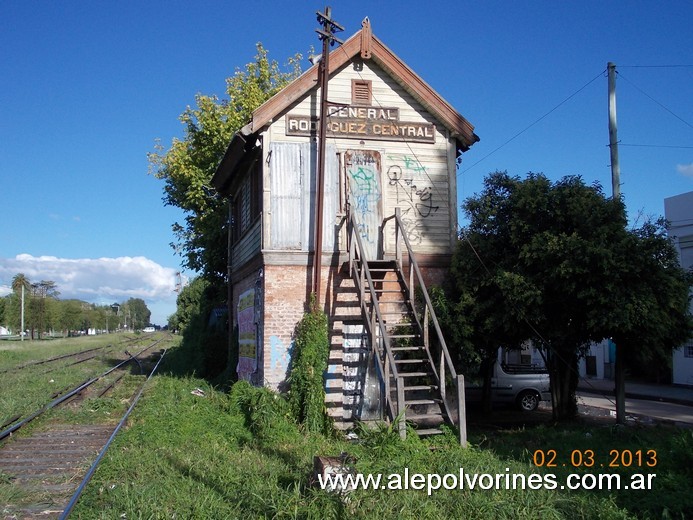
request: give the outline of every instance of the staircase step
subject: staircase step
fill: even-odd
[[[394,260],[367,260],[366,262],[369,267],[374,267],[381,268],[385,267],[396,268],[397,264]]]
[[[429,428],[425,429],[419,429],[415,430],[418,436],[438,435],[443,433],[442,430],[435,428]]]
[[[395,363],[400,364],[418,364],[423,363],[428,361],[429,360],[422,358],[418,358],[420,359],[395,359]]]
[[[392,346],[391,349],[393,352],[406,351],[418,351],[425,350],[425,346]]]
[[[405,405],[409,406],[422,405],[438,404],[442,403],[442,399],[418,399],[406,400],[405,398]]]
[[[409,391],[430,390],[436,390],[438,389],[438,385],[431,384],[433,385],[417,385],[405,386],[404,389],[405,392]]]
[[[425,377],[430,376],[433,374],[430,372],[406,372],[398,374],[402,377]]]
[[[440,413],[413,414],[406,413],[406,419],[415,422],[421,420],[421,421],[434,419],[439,420],[442,422],[444,421],[444,416]]]

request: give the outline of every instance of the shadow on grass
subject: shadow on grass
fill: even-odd
[[[179,346],[169,351],[164,359],[160,372],[175,377],[188,377],[192,376],[204,379],[212,386],[220,390],[228,390],[236,378],[235,368],[237,363],[238,344],[237,339],[237,330],[234,328],[233,340],[229,341],[225,320],[213,326],[208,325],[203,315],[199,314],[193,319],[188,327],[183,331]]]
[[[473,410],[468,416],[469,441],[479,449],[491,451],[497,458],[511,462],[530,465],[533,473],[557,475],[559,483],[565,482],[570,474],[594,476],[598,479],[603,475],[619,474],[621,483],[620,489],[584,489],[569,491],[588,500],[599,497],[613,500],[616,505],[639,518],[693,518],[693,502],[688,483],[693,482],[693,431],[666,425],[616,425],[611,418],[581,414],[573,421],[557,423],[552,420],[550,410],[535,412],[524,417],[513,411],[497,410],[490,416],[476,415]],[[638,489],[632,484],[639,474],[654,475],[651,489]]]

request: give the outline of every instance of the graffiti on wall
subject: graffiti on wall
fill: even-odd
[[[394,190],[396,206],[400,208],[402,220],[406,228],[410,242],[414,244],[422,243],[424,236],[424,220],[438,212],[440,206],[434,201],[432,184],[425,168],[416,158],[405,155],[387,156],[392,163],[387,171],[388,183]]]
[[[277,336],[273,335],[269,337],[270,347],[270,363],[268,377],[272,382],[281,382],[286,378],[291,359],[290,358],[290,353],[293,348],[293,341],[288,346],[283,343],[282,339]]]
[[[359,233],[365,248],[369,249],[368,256],[373,257],[377,253],[377,249],[381,219],[380,212],[380,204],[382,196],[380,185],[380,155],[377,151],[359,150],[349,150],[346,155],[346,170],[349,181],[349,199],[356,218]]]
[[[255,314],[255,288],[246,291],[240,295],[237,310],[237,317],[239,340],[239,356],[237,368],[238,378],[250,381],[251,376],[257,369],[257,336]]]
[[[439,210],[439,206],[434,204],[432,190],[429,180],[426,175],[426,170],[417,159],[406,156],[393,156],[387,157],[394,162],[388,169],[387,173],[389,185],[394,187],[397,206],[401,208],[403,216],[409,214],[413,217],[427,218]]]

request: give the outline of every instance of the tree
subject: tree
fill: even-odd
[[[188,370],[193,371],[203,377],[214,377],[220,374],[227,366],[231,353],[228,346],[228,339],[223,321],[218,327],[210,326],[210,315],[214,307],[214,301],[210,295],[215,291],[209,281],[199,275],[183,288],[177,298],[177,309],[175,315],[169,317],[169,323],[173,328],[182,332],[181,352],[188,358],[185,364]],[[229,367],[232,371],[231,378],[235,374],[236,364],[234,363]]]
[[[209,289],[209,282],[200,277],[196,277],[182,289],[177,298],[177,302],[175,317],[169,318],[169,323],[174,323],[176,328],[180,330],[185,330],[193,321],[197,316],[209,310],[205,306],[206,294]]]
[[[17,301],[20,306],[16,315],[16,320],[15,324],[17,329],[22,329],[19,333],[23,336],[25,331],[23,330],[25,328],[27,315],[27,307],[26,302],[31,286],[30,282],[23,273],[19,273],[13,277],[11,286],[14,292],[17,297]]]
[[[486,355],[501,345],[515,345],[528,338],[545,349],[550,372],[555,419],[567,419],[577,412],[575,393],[578,381],[577,362],[591,341],[598,341],[606,337],[640,337],[639,345],[630,347],[627,355],[650,355],[657,341],[670,350],[682,335],[690,334],[690,317],[687,310],[687,293],[690,280],[680,268],[665,241],[652,238],[652,232],[629,232],[626,228],[625,209],[621,201],[606,198],[598,185],[588,186],[578,177],[567,177],[553,184],[542,174],[531,174],[523,181],[504,172],[497,172],[487,177],[482,193],[465,201],[463,208],[470,222],[461,235],[462,239],[454,256],[452,273],[455,279],[454,301],[472,297],[474,304],[470,318],[474,323],[472,338]],[[676,316],[666,321],[675,331],[642,322],[653,321],[645,312],[637,312],[647,296],[647,312],[671,312]],[[649,297],[657,284],[666,288]]]
[[[268,59],[266,50],[258,43],[255,61],[246,65],[245,72],[237,69],[233,77],[226,79],[226,90],[227,100],[220,101],[216,96],[196,95],[196,108],[188,107],[179,118],[186,128],[183,140],[175,139],[167,152],[158,144],[155,151],[149,154],[150,170],[156,177],[165,181],[164,203],[183,209],[186,221],[182,224],[177,222],[172,225],[177,241],[172,247],[182,255],[184,267],[200,273],[215,286],[219,287],[219,294],[224,295],[223,285],[226,275],[226,268],[228,219],[226,202],[208,193],[209,183],[234,133],[247,123],[256,108],[300,74],[300,54],[289,60],[290,72],[281,72],[277,63]]]
[[[151,316],[151,312],[144,301],[139,298],[129,298],[121,307],[121,311],[127,318],[134,330],[140,330],[149,325]]]
[[[71,299],[62,301],[61,310],[59,314],[59,325],[63,332],[66,336],[70,334],[70,331],[82,330],[85,327],[84,312],[85,303],[78,300]]]
[[[656,221],[647,221],[639,228],[632,230],[622,250],[619,264],[622,268],[619,276],[611,288],[612,298],[618,302],[614,313],[601,316],[616,345],[617,362],[620,357],[624,362],[616,365],[616,402],[617,422],[625,423],[625,398],[624,371],[626,367],[633,368],[644,367],[647,372],[661,375],[661,367],[670,367],[671,350],[678,347],[691,337],[693,323],[690,313],[690,288],[693,284],[693,272],[683,270],[680,266],[678,253],[666,230],[666,221],[660,218]]]
[[[41,334],[46,331],[46,299],[50,298],[53,299],[57,298],[59,294],[55,281],[43,280],[37,283],[31,284],[31,305],[32,311],[31,330],[32,340],[34,335],[34,330],[37,330],[39,339],[41,339]]]
[[[4,325],[5,327],[8,323],[7,320],[6,310],[8,307],[9,299],[6,297],[2,297],[4,298],[0,298],[0,324]]]

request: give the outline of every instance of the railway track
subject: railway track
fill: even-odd
[[[126,337],[115,345],[110,344],[108,345],[81,350],[44,359],[36,360],[0,370],[0,374],[11,372],[17,372],[26,369],[30,369],[42,365],[49,365],[50,369],[41,374],[49,373],[59,368],[84,362],[108,351],[123,346],[129,347],[136,344],[141,339],[137,337]],[[72,358],[78,358],[74,361],[72,361],[60,365],[60,361],[70,360]]]
[[[166,350],[151,351],[163,340],[158,340],[105,371],[67,390],[38,410],[14,421],[0,432],[0,482],[11,483],[17,499],[11,504],[0,503],[1,518],[8,520],[40,518],[67,518],[117,433],[124,424],[162,360]],[[85,405],[95,401],[87,399],[113,395],[117,390],[120,394],[111,400],[118,403],[120,419],[110,417],[109,421],[65,420],[65,414],[83,418]],[[137,374],[128,379],[129,386],[123,383],[128,370]],[[59,408],[70,408],[61,414],[49,413]],[[126,404],[128,409],[123,413]]]

